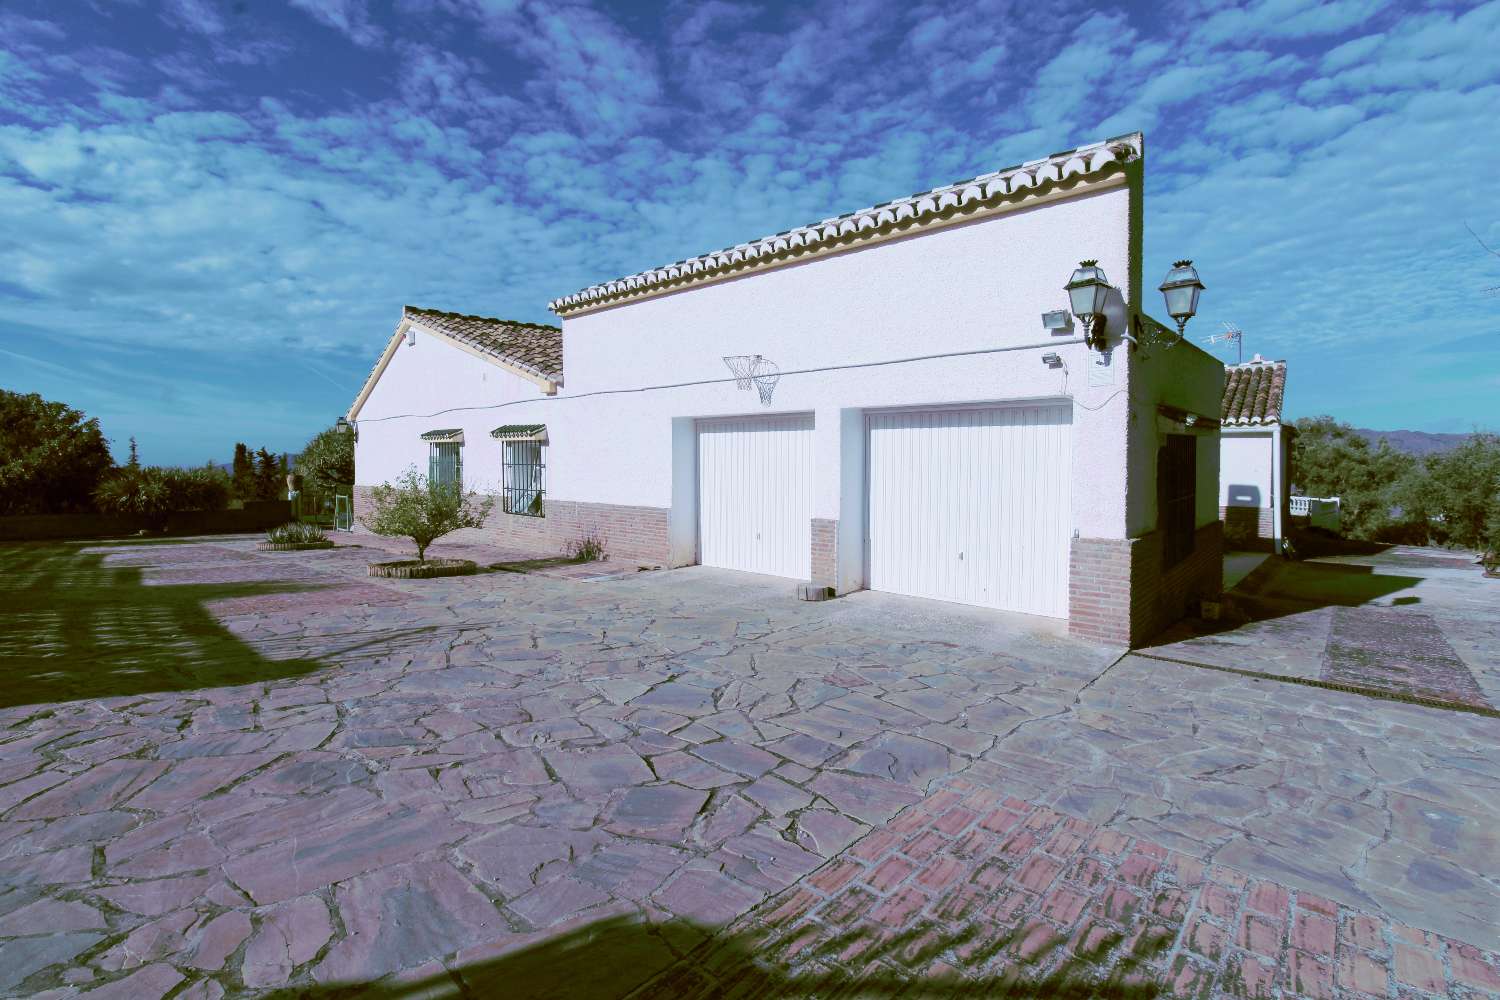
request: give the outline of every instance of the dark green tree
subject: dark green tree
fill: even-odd
[[[233,496],[240,500],[255,499],[254,474],[254,466],[247,446],[242,442],[236,442],[231,470],[231,487]]]
[[[271,500],[285,495],[284,479],[279,476],[279,467],[275,456],[262,446],[255,454],[254,491],[254,499]]]
[[[306,488],[328,497],[345,490],[355,481],[353,434],[329,427],[314,436],[305,446],[296,462],[297,472],[303,476]]]
[[[1349,425],[1328,416],[1297,419],[1291,445],[1289,478],[1295,494],[1341,498],[1341,522],[1344,534],[1354,538],[1371,539],[1396,526],[1401,491],[1397,488],[1414,464],[1412,457],[1394,449],[1383,439],[1373,447]]]
[[[86,511],[92,509],[92,492],[114,463],[107,445],[96,420],[62,403],[45,400],[38,394],[21,394],[0,390],[0,515]]]
[[[1402,504],[1427,522],[1433,540],[1443,544],[1481,550],[1500,545],[1500,538],[1491,538],[1492,525],[1500,525],[1500,435],[1475,431],[1463,444],[1447,452],[1428,455],[1403,481],[1400,496]]]
[[[133,469],[138,469],[140,466],[136,438],[132,435],[129,439],[129,454],[127,467]]]

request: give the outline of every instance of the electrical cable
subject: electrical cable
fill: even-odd
[[[452,413],[495,410],[510,406],[543,403],[610,395],[628,394],[729,383],[738,380],[733,376],[728,377],[627,388],[597,390],[569,395],[549,396],[475,406],[449,408],[429,413],[410,413],[358,419],[360,425],[397,419],[437,417]],[[779,372],[780,377],[868,368],[935,360],[992,354],[1084,343],[1084,338],[1076,338],[915,356],[901,358],[799,369]]]

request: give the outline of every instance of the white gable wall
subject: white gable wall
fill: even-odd
[[[358,482],[366,486],[392,481],[411,465],[426,475],[429,445],[420,438],[423,432],[440,428],[462,428],[466,434],[463,454],[465,487],[498,493],[502,445],[490,438],[490,431],[501,423],[527,423],[540,417],[518,414],[543,398],[540,386],[418,327],[413,345],[403,340],[357,415],[356,468]],[[517,402],[525,405],[494,407]]]
[[[1225,428],[1222,434],[1221,455],[1221,480],[1219,504],[1223,507],[1240,507],[1273,508],[1275,504],[1275,481],[1273,475],[1273,438],[1269,428],[1250,431]]]

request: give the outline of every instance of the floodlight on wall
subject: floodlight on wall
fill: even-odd
[[[406,333],[406,344],[409,346],[413,346],[416,341],[416,332],[414,327],[408,326]]]
[[[1105,346],[1106,318],[1104,311],[1109,294],[1113,289],[1096,260],[1084,260],[1074,272],[1065,287],[1069,297],[1071,311],[1079,320],[1085,330],[1085,343],[1092,348],[1101,349]]]
[[[1060,355],[1054,351],[1043,355],[1041,359],[1044,364],[1051,368],[1057,368],[1063,366],[1063,361]]]
[[[1043,327],[1055,334],[1072,332],[1073,326],[1072,318],[1066,310],[1054,310],[1042,314]]]

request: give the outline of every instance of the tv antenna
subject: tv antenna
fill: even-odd
[[[1234,342],[1237,347],[1237,363],[1243,363],[1243,331],[1232,323],[1226,321],[1222,321],[1224,332],[1206,338],[1203,342],[1210,345],[1222,342]]]

